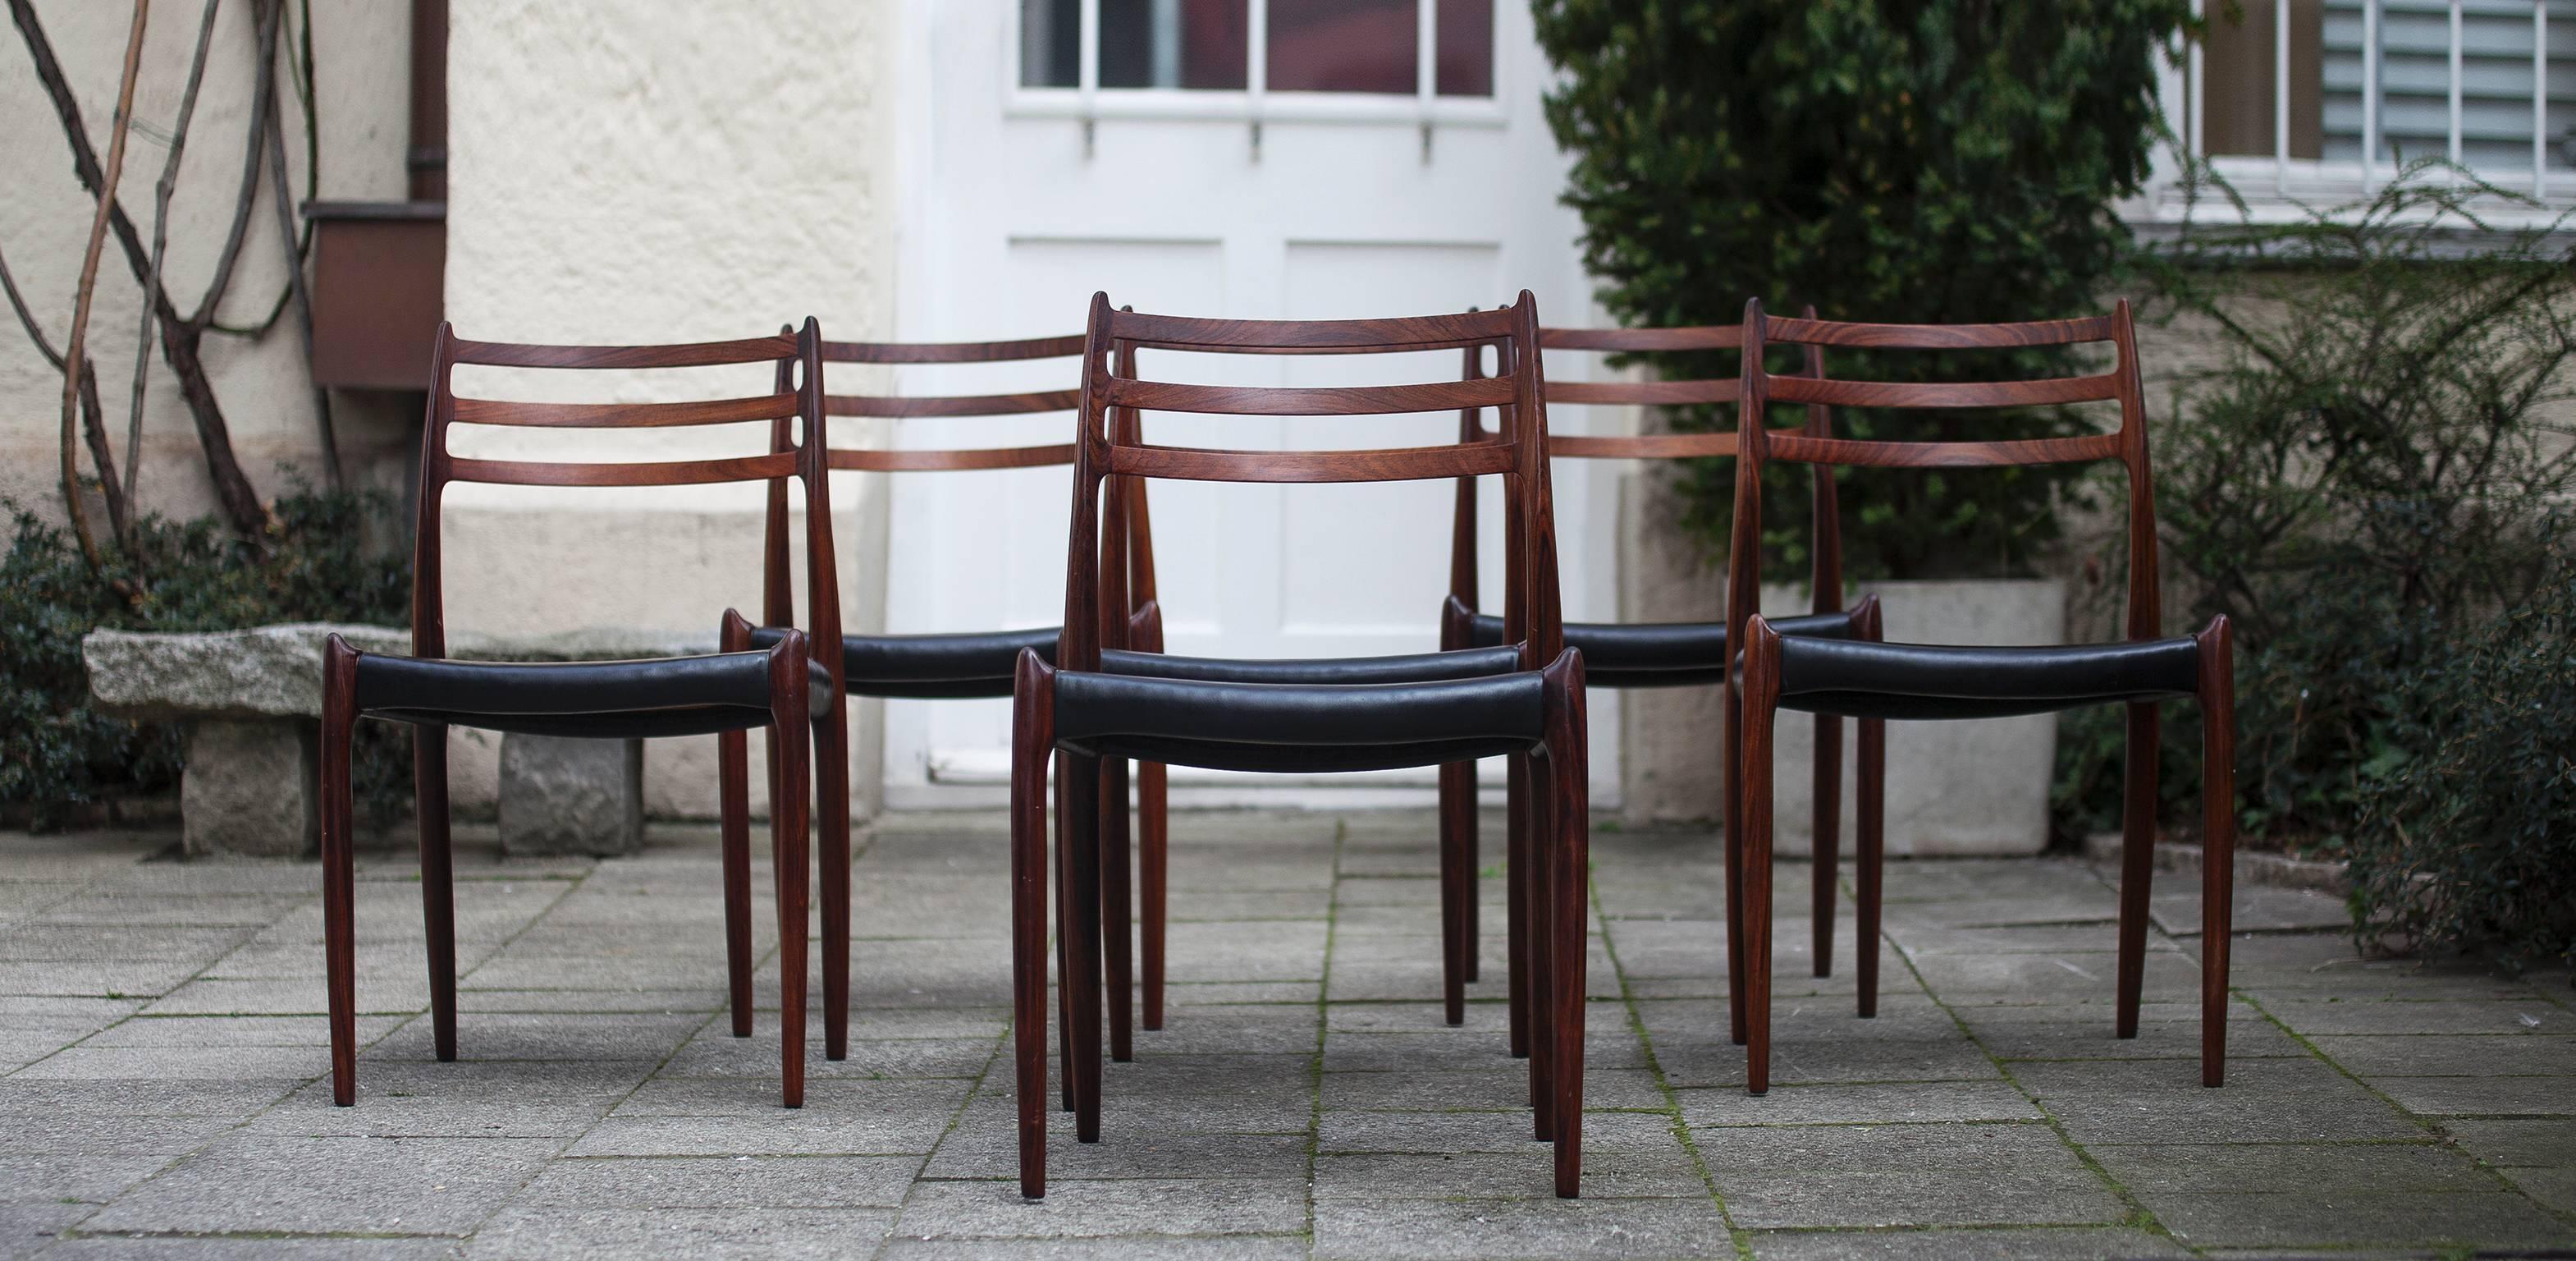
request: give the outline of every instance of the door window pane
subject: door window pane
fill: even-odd
[[[1020,59],[1021,69],[1020,82],[1023,87],[1077,87],[1079,83],[1080,29],[1080,0],[1021,0]]]
[[[1248,17],[1246,0],[1100,0],[1100,85],[1109,88],[1172,88],[1241,91],[1247,84]]]
[[[1493,92],[1493,0],[1436,0],[1437,39],[1436,92],[1443,96],[1491,96]]]
[[[1418,35],[1416,0],[1271,0],[1267,17],[1267,87],[1273,90],[1412,94],[1416,91]]]

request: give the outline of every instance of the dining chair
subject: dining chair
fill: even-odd
[[[1566,643],[1583,651],[1590,687],[1625,689],[1725,685],[1730,661],[1726,622],[1565,623]],[[1478,980],[1478,815],[1474,764],[1452,764],[1439,772],[1439,809],[1444,1003],[1450,1024],[1463,1022],[1465,985]],[[1845,610],[1837,498],[1831,468],[1818,465],[1813,479],[1812,614],[1771,623],[1783,634],[1854,639],[1874,637],[1881,615],[1874,594]],[[1842,719],[1835,714],[1817,716],[1813,762],[1813,968],[1817,977],[1831,976],[1841,807]],[[1502,618],[1480,610],[1476,480],[1461,478],[1456,488],[1449,589],[1441,614],[1441,648],[1464,649],[1500,643]],[[1705,355],[1741,348],[1741,326],[1604,329],[1542,328],[1542,350],[1620,354]],[[1669,407],[1736,404],[1740,394],[1739,378],[1559,381],[1549,387],[1549,405]],[[1635,435],[1572,435],[1550,431],[1551,459],[1732,459],[1739,441],[1734,431]],[[1884,723],[1864,719],[1858,725],[1857,847],[1865,862],[1883,843]],[[1516,1055],[1524,1047],[1519,895],[1508,891],[1525,866],[1515,860],[1506,864],[1512,1043]],[[1525,768],[1514,762],[1506,767],[1506,853],[1517,858],[1525,841],[1521,810]],[[1721,758],[1727,833],[1735,831],[1734,758]],[[1460,413],[1460,441],[1490,440],[1476,408]],[[1802,433],[1831,436],[1829,409],[1809,406]],[[1465,376],[1483,375],[1482,348],[1465,351]],[[1806,375],[1823,376],[1822,349],[1809,347]],[[1859,1015],[1874,1016],[1874,985],[1859,994]]]
[[[846,733],[849,697],[944,699],[1010,697],[1017,653],[1030,648],[1053,660],[1060,628],[1046,627],[953,634],[842,634],[843,687],[824,722]],[[719,736],[719,813],[726,875],[728,960],[734,1037],[750,1037],[752,964],[747,731]],[[1071,412],[1079,401],[1078,372],[1067,364],[1064,388],[1006,393],[927,395],[832,393],[827,379],[822,411],[835,418],[957,420]],[[1130,556],[1130,564],[1112,567],[1120,584],[1113,602],[1122,612],[1109,646],[1116,651],[1160,652],[1163,644],[1144,494],[1121,486],[1113,490],[1112,517],[1119,531],[1115,555]],[[823,362],[871,366],[982,365],[1072,359],[1082,354],[1083,335],[1001,341],[914,343],[824,341],[819,351]],[[935,449],[826,447],[822,457],[829,470],[847,473],[956,472],[1070,466],[1072,443]],[[827,858],[821,871],[822,951],[826,1059],[840,1061],[847,1055],[851,912],[850,868]],[[772,484],[764,538],[764,594],[761,626],[730,615],[720,630],[720,645],[729,651],[774,646],[793,621],[788,500],[784,484]],[[1162,969],[1159,861],[1166,848],[1166,780],[1161,766],[1148,764],[1139,770],[1139,833],[1150,879],[1146,883],[1148,993],[1158,994]],[[821,809],[829,825],[848,827],[848,765],[827,760],[816,770]],[[1123,937],[1112,942],[1113,995],[1125,995],[1129,963]],[[1129,904],[1114,898],[1111,913],[1125,923]],[[1159,1027],[1159,1003],[1150,1003],[1146,1027]],[[1116,854],[1127,854],[1123,828]]]
[[[443,323],[436,336],[421,457],[413,577],[413,655],[361,653],[333,634],[324,647],[320,769],[326,956],[334,1103],[355,1103],[353,856],[350,744],[356,720],[367,717],[413,724],[421,872],[435,1053],[442,1062],[457,1058],[455,931],[446,734],[450,726],[554,736],[618,739],[706,735],[766,728],[778,751],[772,830],[780,937],[783,1103],[798,1108],[803,1100],[808,871],[807,726],[827,765],[846,761],[840,726],[813,720],[840,711],[840,634],[826,480],[819,327],[809,318],[798,332],[744,340],[657,346],[577,346],[468,341]],[[769,649],[651,660],[531,664],[446,659],[440,501],[450,483],[562,487],[663,487],[758,481],[771,483],[774,511],[788,479],[804,488],[810,627],[785,631]],[[519,369],[675,369],[775,363],[778,386],[765,395],[680,402],[531,402],[457,396],[452,377],[458,364]],[[761,455],[640,462],[563,462],[462,457],[448,450],[454,426],[635,430],[766,421],[772,434]],[[822,838],[827,870],[849,862],[845,813],[837,830],[827,814]],[[746,977],[734,994],[738,1019],[748,1006]]]
[[[1063,798],[1055,838],[1060,938],[1070,941],[1071,965],[1062,971],[1077,1140],[1099,1141],[1101,1094],[1102,833],[1124,806],[1103,763],[1123,759],[1241,771],[1308,773],[1427,766],[1484,756],[1535,755],[1547,772],[1533,777],[1532,852],[1545,862],[1531,878],[1535,1005],[1530,1070],[1535,1136],[1553,1143],[1557,1194],[1579,1193],[1588,820],[1581,655],[1562,646],[1534,298],[1526,293],[1506,311],[1399,319],[1323,321],[1220,321],[1114,311],[1100,294],[1091,305],[1077,436],[1064,629],[1055,663],[1024,649],[1015,676],[1011,807],[1014,1007],[1021,1193],[1045,1194],[1047,770],[1052,759]],[[1393,681],[1375,681],[1365,661],[1343,663],[1351,682],[1249,682],[1275,666],[1312,680],[1316,662],[1240,663],[1165,657],[1117,674],[1104,669],[1102,639],[1117,617],[1103,570],[1103,484],[1155,478],[1222,482],[1337,483],[1438,479],[1501,475],[1521,526],[1509,550],[1526,596],[1506,611],[1506,641],[1520,668],[1504,673],[1424,680],[1419,659],[1398,659]],[[1112,411],[1319,417],[1407,414],[1475,406],[1501,408],[1498,438],[1474,443],[1376,450],[1246,451],[1148,445],[1111,425]],[[1318,388],[1213,386],[1148,379],[1112,348],[1220,354],[1373,354],[1446,350],[1501,344],[1508,374],[1491,380]]]
[[[1730,980],[1748,1021],[1748,1091],[1764,1094],[1769,1078],[1771,751],[1775,711],[1781,708],[1873,720],[1953,720],[2051,713],[2093,704],[2127,705],[2126,793],[2117,933],[2115,1035],[2131,1039],[2137,1031],[2153,860],[2160,702],[2196,697],[2203,721],[2202,1082],[2223,1083],[2234,827],[2231,631],[2223,615],[2192,636],[2162,636],[2151,469],[2136,339],[2125,300],[2108,316],[2010,324],[1909,326],[1770,318],[1751,302],[1744,325],[1743,416],[1760,416],[1774,403],[1881,408],[1989,409],[2115,402],[2120,420],[2114,432],[2023,440],[1903,442],[1834,438],[1745,426],[1737,467],[1728,606],[1742,655],[1727,714],[1730,747],[1741,749],[1741,886],[1730,886],[1730,921],[1744,919],[1740,947],[1730,951]],[[1983,469],[2103,460],[2119,460],[2129,481],[2127,639],[2072,646],[1946,646],[1787,637],[1759,613],[1759,561],[1761,468],[1769,460],[1922,469]],[[1932,383],[1831,380],[1771,373],[1762,356],[1772,344],[1937,352],[2102,345],[2112,346],[2116,362],[2104,373],[2065,378]],[[1859,863],[1862,983],[1874,984],[1882,855],[1863,854]]]

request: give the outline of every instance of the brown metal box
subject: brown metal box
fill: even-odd
[[[313,309],[314,326],[313,375],[318,384],[333,388],[427,390],[432,343],[443,314],[444,202],[404,202],[313,202],[303,211],[315,227]]]

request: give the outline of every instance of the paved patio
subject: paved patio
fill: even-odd
[[[1805,918],[1781,919],[1776,1088],[1750,1099],[1723,1027],[1718,868],[1706,833],[1599,834],[1585,1201],[1556,1202],[1500,1037],[1499,881],[1488,880],[1485,982],[1465,1030],[1440,1026],[1428,815],[1182,815],[1175,823],[1173,1019],[1109,1074],[1104,1143],[1081,1147],[1056,1125],[1051,1197],[1028,1205],[1013,1193],[1002,838],[994,815],[897,817],[871,829],[859,860],[854,1055],[818,1073],[801,1114],[776,1108],[775,1016],[748,1042],[726,1036],[713,832],[671,827],[634,860],[499,863],[479,836],[459,861],[464,1063],[431,1060],[412,862],[396,851],[369,858],[360,883],[361,1104],[328,1106],[317,871],[310,863],[171,863],[158,835],[0,837],[0,1258],[687,1255],[946,1257],[2174,1257],[2576,1248],[2576,1000],[2564,975],[2527,978],[2354,960],[2324,896],[2249,888],[2240,902],[2230,1086],[2198,1087],[2192,883],[2167,877],[2139,1040],[2110,1038],[2112,888],[2075,860],[1898,863],[1891,868],[1886,993],[1874,1022],[1849,1015],[1849,974],[1811,982]],[[1779,907],[1804,911],[1805,878],[1784,867]]]

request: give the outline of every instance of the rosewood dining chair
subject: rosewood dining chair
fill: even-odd
[[[1590,687],[1627,689],[1726,684],[1729,660],[1727,624],[1721,621],[1677,623],[1565,623],[1566,643],[1583,651]],[[1474,764],[1452,764],[1439,773],[1439,808],[1444,1002],[1450,1024],[1462,1022],[1465,984],[1477,980],[1477,809]],[[1875,595],[1844,609],[1837,499],[1831,468],[1818,466],[1813,479],[1813,613],[1772,623],[1782,634],[1855,639],[1874,638],[1881,619]],[[1841,807],[1842,718],[1818,714],[1813,765],[1814,975],[1831,976]],[[1456,489],[1449,592],[1442,609],[1441,647],[1454,650],[1500,643],[1502,617],[1480,611],[1476,480],[1461,478]],[[1703,355],[1741,348],[1740,325],[1642,329],[1541,329],[1541,349],[1621,354]],[[1663,407],[1737,403],[1741,381],[1729,378],[1555,382],[1548,403]],[[1673,460],[1734,457],[1739,440],[1735,431],[1587,437],[1550,431],[1550,458]],[[1515,761],[1507,771],[1507,909],[1513,1049],[1523,1050],[1521,937],[1524,768]],[[1884,723],[1866,718],[1859,723],[1856,844],[1864,865],[1875,859],[1883,837]],[[1460,412],[1460,441],[1490,440],[1476,408]],[[1810,405],[1802,433],[1831,436],[1829,409]],[[1728,836],[1734,835],[1733,758],[1723,768]],[[1859,990],[1859,1015],[1874,1016],[1874,983]],[[1466,351],[1465,376],[1483,375],[1481,348]],[[1823,376],[1822,349],[1808,348],[1807,376]],[[1873,951],[1875,924],[1866,924],[1855,949]]]
[[[1347,321],[1229,321],[1117,312],[1099,295],[1091,306],[1077,438],[1064,628],[1056,663],[1022,650],[1015,678],[1012,799],[1013,974],[1021,1191],[1032,1198],[1045,1194],[1047,769],[1053,759],[1063,799],[1055,834],[1060,938],[1070,942],[1065,1029],[1078,1140],[1099,1141],[1101,1089],[1102,834],[1125,806],[1104,763],[1121,759],[1261,772],[1360,771],[1520,753],[1538,757],[1546,773],[1532,775],[1533,925],[1533,1053],[1530,1060],[1535,1135],[1554,1144],[1556,1192],[1579,1193],[1588,818],[1581,655],[1562,646],[1534,301],[1526,292],[1511,309],[1462,315]],[[1103,637],[1118,618],[1102,578],[1104,485],[1151,478],[1266,483],[1382,482],[1499,475],[1523,525],[1508,550],[1527,597],[1505,613],[1510,671],[1426,679],[1424,657],[1318,663],[1156,658],[1115,674],[1104,667]],[[1499,408],[1498,436],[1490,441],[1404,449],[1259,452],[1147,445],[1111,423],[1115,410],[1314,417],[1404,414],[1477,406]],[[1261,388],[1184,384],[1148,379],[1134,369],[1133,349],[1229,354],[1368,354],[1459,349],[1502,344],[1508,375],[1489,380],[1326,388]],[[1444,664],[1462,672],[1475,654],[1460,653]],[[1314,682],[1320,670],[1347,681]]]
[[[345,1107],[355,1102],[353,867],[350,742],[356,720],[367,716],[416,725],[415,772],[431,1010],[437,1059],[457,1058],[456,977],[446,731],[451,726],[546,735],[616,739],[704,735],[766,728],[780,751],[772,827],[781,947],[782,1101],[792,1109],[803,1102],[808,870],[808,725],[828,767],[840,752],[841,727],[814,720],[840,711],[841,644],[826,479],[819,328],[810,318],[798,332],[733,341],[654,346],[570,346],[468,341],[442,323],[433,347],[432,385],[423,436],[413,582],[413,656],[361,653],[334,634],[326,641],[320,771],[328,1003],[334,1102]],[[765,481],[781,494],[788,479],[801,484],[805,501],[811,631],[788,629],[769,649],[652,660],[536,664],[446,660],[440,500],[451,482],[567,487],[655,487]],[[457,396],[452,377],[458,364],[523,369],[668,369],[775,363],[778,387],[759,396],[659,403],[522,402]],[[736,457],[636,462],[556,462],[462,457],[448,450],[454,426],[629,430],[766,421],[772,433],[763,453]],[[846,814],[837,832],[826,818],[823,848],[847,869]]]
[[[1030,648],[1053,660],[1060,628],[1050,627],[955,634],[842,634],[843,686],[831,713],[818,720],[846,733],[850,696],[926,699],[1009,697],[1018,652]],[[752,960],[747,731],[719,736],[719,797],[727,896],[727,942],[734,1036],[750,1037]],[[1065,388],[998,394],[944,395],[845,394],[824,392],[822,410],[830,417],[872,419],[974,419],[1073,411],[1079,401],[1078,372],[1068,364]],[[1160,653],[1162,636],[1144,494],[1114,488],[1112,512],[1127,565],[1112,567],[1120,584],[1113,604],[1122,611],[1110,649]],[[1076,358],[1083,352],[1084,336],[944,343],[822,342],[823,362],[874,366],[999,364]],[[1050,445],[939,449],[826,447],[823,462],[835,472],[868,473],[1002,470],[1070,465],[1074,446]],[[826,1059],[847,1057],[851,900],[850,867],[826,854],[820,877]],[[773,646],[793,622],[789,559],[790,519],[785,485],[772,484],[764,538],[763,625],[729,616],[719,635],[729,651]],[[1139,769],[1139,832],[1149,865],[1165,851],[1166,803],[1164,767],[1149,764]],[[825,820],[847,830],[847,763],[824,761],[815,774]],[[1146,909],[1149,925],[1159,926],[1162,907],[1158,868],[1148,865]],[[1129,962],[1123,938],[1112,941],[1113,994],[1125,993]],[[1159,989],[1161,936],[1149,931],[1145,964],[1150,986]],[[1124,923],[1130,907],[1115,898],[1110,911]],[[1159,1027],[1159,1004],[1149,1007],[1147,1028]],[[1136,419],[1123,413],[1115,423],[1132,426]],[[1118,857],[1127,853],[1122,826]]]
[[[1742,653],[1727,715],[1731,747],[1741,749],[1741,887],[1730,887],[1730,917],[1746,923],[1729,967],[1748,1025],[1748,1091],[1764,1094],[1769,1078],[1771,751],[1775,711],[1782,708],[1876,720],[1952,720],[2048,713],[2099,703],[2127,706],[2126,793],[2117,937],[2115,1035],[2136,1036],[2142,985],[2154,837],[2160,702],[2189,696],[2199,702],[2204,732],[2204,820],[2201,1073],[2204,1086],[2219,1086],[2224,1074],[2234,822],[2231,632],[2223,615],[2195,635],[2162,637],[2151,469],[2134,329],[2125,300],[2108,316],[2011,324],[1914,326],[1767,318],[1756,301],[1746,308],[1742,415],[1759,417],[1773,402],[1876,408],[1992,409],[2116,402],[2120,419],[2115,432],[2015,441],[1886,442],[1783,433],[1746,425],[1738,462],[1728,605]],[[1759,614],[1759,576],[1760,470],[1767,460],[1906,468],[1971,469],[2117,459],[2129,479],[2127,640],[2074,646],[1947,646],[1788,637]],[[1817,379],[1769,372],[1762,354],[1772,344],[1936,352],[2102,344],[2111,344],[2117,359],[2108,372],[2068,378],[1929,384]],[[1880,856],[1861,857],[1862,917],[1875,921]],[[1875,951],[1862,952],[1862,976],[1874,977]]]

